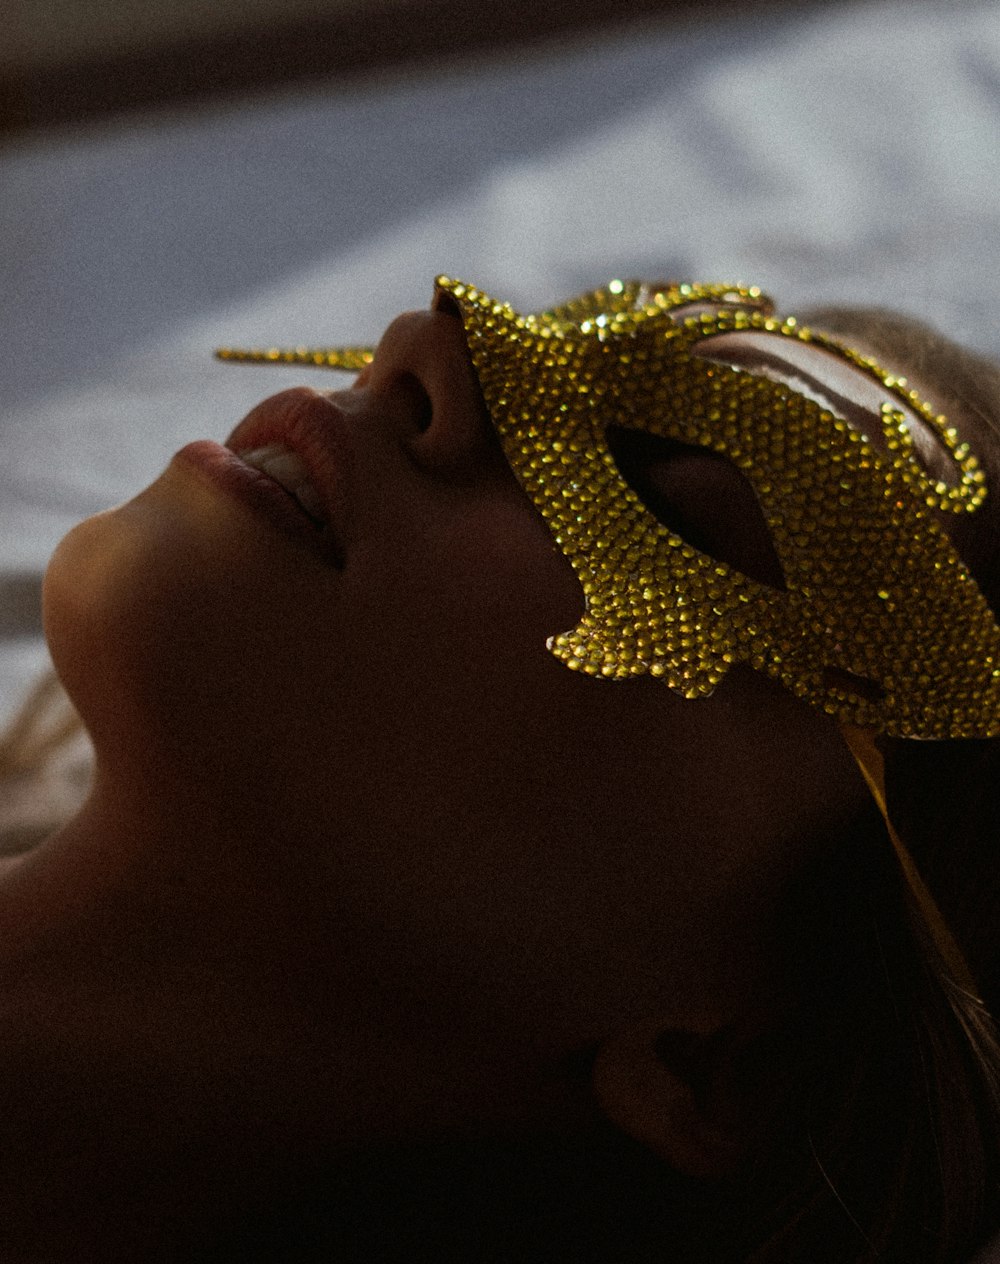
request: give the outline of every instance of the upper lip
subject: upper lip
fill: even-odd
[[[329,396],[308,387],[295,387],[270,397],[259,404],[239,423],[226,440],[225,446],[236,454],[273,444],[282,444],[297,454],[307,466],[310,480],[322,499],[327,523],[332,526],[341,522],[344,510],[344,489],[350,470],[350,449],[347,442],[345,413]]]

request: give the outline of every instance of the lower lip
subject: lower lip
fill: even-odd
[[[200,440],[188,444],[175,455],[174,462],[191,470],[204,481],[245,505],[284,534],[306,544],[327,562],[339,567],[342,563],[339,549],[328,526],[315,524],[279,484],[223,446],[209,440]]]

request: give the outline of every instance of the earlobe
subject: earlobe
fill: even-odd
[[[678,1173],[701,1179],[718,1179],[734,1172],[744,1151],[743,1111],[734,1077],[734,1063],[740,1040],[735,1028],[727,1027],[705,1035],[652,1025],[633,1028],[601,1042],[593,1070],[593,1089],[600,1108],[612,1123],[666,1160]]]

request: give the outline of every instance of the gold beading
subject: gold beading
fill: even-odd
[[[471,286],[439,276],[436,287],[458,304],[482,393],[509,463],[580,580],[587,606],[579,624],[550,638],[549,649],[572,669],[611,680],[649,674],[689,699],[711,694],[731,665],[745,661],[844,723],[910,738],[988,737],[1000,733],[1000,628],[938,519],[939,512],[972,512],[987,494],[980,463],[952,427],[898,377],[840,342],[780,317],[760,290],[730,285],[655,285],[618,281],[556,308],[525,317]],[[751,481],[784,575],[784,590],[762,583],[699,551],[656,519],[621,475],[607,442],[608,426],[637,429],[721,454]],[[886,394],[880,413],[887,451],[883,454],[846,420],[782,382],[709,360],[695,350],[712,336],[752,330],[819,346],[875,380]],[[955,466],[954,483],[932,479],[919,463],[907,422],[908,409],[929,426]],[[358,368],[371,357],[366,348],[250,353],[266,360]]]

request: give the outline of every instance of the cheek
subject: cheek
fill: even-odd
[[[127,613],[135,604],[128,591],[139,562],[132,536],[121,530],[116,510],[110,510],[81,522],[62,539],[47,567],[43,588],[44,629],[53,663],[69,695],[88,724],[114,701],[120,710],[128,707],[129,690],[125,686],[126,672],[117,655],[123,636],[126,642],[133,640],[124,624],[130,622]]]
[[[585,610],[582,589],[568,561],[561,555],[546,524],[511,478],[473,495],[455,497],[430,506],[416,495],[412,502],[400,496],[386,512],[346,577],[358,576],[355,604],[360,608],[374,601],[380,616],[392,630],[399,629],[410,650],[436,656],[450,654],[473,663],[508,657],[519,659],[544,647],[548,638],[575,625]]]
[[[736,676],[710,700],[683,701],[652,680],[616,684],[572,673],[543,650],[508,669],[500,655],[480,672],[454,661],[448,675],[369,676],[357,682],[352,697],[353,725],[333,717],[325,746],[286,799],[291,838],[325,838],[338,915],[366,970],[392,995],[402,1023],[493,1026],[579,1043],[643,1005],[693,1004],[716,988],[742,986],[757,967],[775,895],[829,823],[853,807],[850,761],[824,717],[803,714],[795,700]]]

